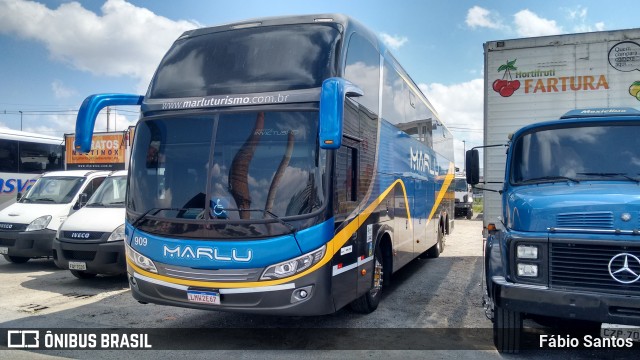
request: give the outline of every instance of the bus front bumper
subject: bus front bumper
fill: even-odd
[[[56,230],[47,229],[32,231],[4,231],[0,232],[0,253],[10,256],[30,258],[39,257],[47,257],[52,255],[52,242],[56,235]]]
[[[326,265],[310,274],[287,283],[271,286],[236,288],[217,288],[195,287],[165,281],[138,273],[128,263],[127,268],[129,282],[133,297],[140,302],[198,309],[273,315],[300,316],[322,315],[336,312],[330,290],[331,282],[330,266]],[[188,291],[218,292],[220,305],[207,304],[190,301],[188,295]],[[302,299],[300,295],[300,291],[305,291],[307,296]]]

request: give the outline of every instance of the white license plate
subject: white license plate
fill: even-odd
[[[68,265],[70,270],[83,270],[83,271],[87,269],[86,264],[85,262],[74,262],[70,261]]]
[[[213,291],[204,291],[188,290],[187,293],[188,301],[196,303],[201,303],[213,305],[220,305],[220,293]]]
[[[6,247],[0,247],[0,254],[7,255],[8,253],[8,248]]]
[[[601,337],[606,338],[616,337],[617,338],[628,338],[634,341],[640,341],[640,326],[624,325],[605,323],[601,324]]]

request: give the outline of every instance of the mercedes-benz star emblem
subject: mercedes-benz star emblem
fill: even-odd
[[[632,254],[626,253],[620,253],[611,258],[608,267],[609,273],[614,280],[623,284],[630,284],[640,280],[640,259]]]

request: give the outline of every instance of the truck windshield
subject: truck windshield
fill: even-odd
[[[557,128],[545,129],[526,134],[515,141],[513,155],[511,163],[511,184],[518,184],[544,182],[569,181],[573,182],[586,180],[591,181],[603,180],[637,181],[640,175],[640,125],[636,123],[632,125],[627,124],[611,125],[599,124],[590,126]]]
[[[467,184],[466,179],[462,178],[457,178],[459,179],[455,179],[454,182],[455,191],[459,191],[464,192],[468,191],[468,187]]]
[[[195,115],[151,118],[141,121],[136,129],[134,146],[129,170],[131,174],[127,209],[139,215],[148,214],[157,217],[225,221],[257,219],[270,219],[309,214],[322,205],[324,197],[323,176],[326,154],[318,147],[318,112],[274,112],[214,113]]]
[[[26,195],[21,198],[20,202],[27,203],[36,203],[63,204],[70,203],[82,185],[85,179],[84,177],[40,177]]]
[[[124,207],[126,188],[126,183],[127,181],[126,176],[115,176],[106,178],[103,182],[87,202],[86,207]]]

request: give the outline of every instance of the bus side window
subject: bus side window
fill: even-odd
[[[0,172],[4,172],[17,173],[19,169],[18,164],[19,164],[18,157],[18,142],[13,140],[0,140]]]

